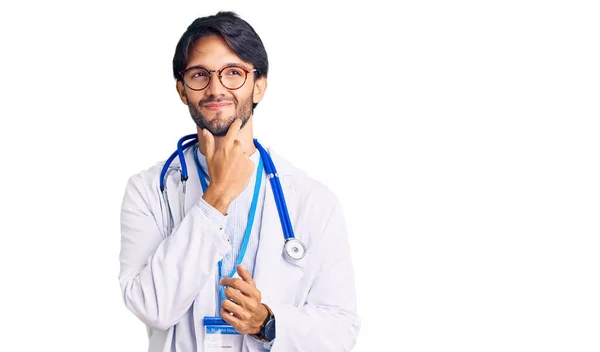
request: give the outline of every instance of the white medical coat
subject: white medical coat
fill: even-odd
[[[185,155],[189,176],[185,206],[185,217],[181,217],[180,204],[182,188],[179,172],[172,172],[166,182],[175,227],[171,235],[166,234],[167,219],[159,187],[159,176],[164,162],[129,178],[121,210],[121,244],[119,280],[125,304],[147,327],[150,352],[180,352],[203,351],[204,328],[202,317],[219,315],[216,305],[217,262],[231,249],[224,236],[224,232],[201,211],[197,204],[201,198],[202,192],[190,147]],[[262,295],[263,302],[270,307],[276,318],[276,336],[271,351],[278,352],[308,351],[312,352],[349,351],[354,345],[359,330],[360,320],[356,313],[356,301],[353,270],[344,217],[336,197],[324,186],[269,150],[280,178],[295,236],[307,247],[306,257],[296,261],[287,258],[283,251],[284,238],[270,183],[266,189],[260,238],[253,278]],[[244,336],[244,351],[256,351],[264,345],[250,336]],[[171,168],[180,168],[177,158]]]

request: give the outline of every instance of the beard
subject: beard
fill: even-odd
[[[218,137],[225,136],[229,128],[236,118],[239,118],[242,122],[241,128],[243,128],[250,118],[252,112],[253,100],[252,102],[253,91],[247,99],[240,103],[235,97],[229,99],[221,98],[218,99],[213,96],[198,102],[198,104],[187,104],[192,118],[196,124],[201,129],[206,128],[213,136]],[[216,112],[214,117],[210,120],[201,112],[201,105],[208,103],[217,103],[219,102],[233,102],[235,109],[235,113],[230,116],[223,116],[224,112]]]

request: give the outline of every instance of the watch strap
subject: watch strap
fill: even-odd
[[[251,336],[258,340],[265,342],[270,342],[271,340],[266,339],[265,332],[265,327],[270,320],[274,320],[274,315],[270,308],[265,304],[261,304],[267,309],[267,316],[263,322],[261,326],[261,329],[259,333],[260,334],[252,335]]]

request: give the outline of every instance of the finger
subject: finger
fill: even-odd
[[[237,290],[231,287],[227,287],[224,291],[226,297],[228,298],[238,305],[245,307],[247,306],[247,300],[250,299]]]
[[[256,286],[254,281],[250,273],[247,269],[244,268],[242,264],[239,264],[237,267],[237,271],[239,275],[242,279],[245,282],[251,285],[252,286]]]
[[[229,314],[229,312],[223,308],[221,308],[220,313],[222,319],[233,327],[239,332],[241,332],[237,329],[240,329],[242,325],[243,322],[238,318]]]
[[[214,153],[214,138],[212,134],[207,129],[203,129],[202,131],[202,135],[204,138],[204,144],[206,152],[206,157],[207,159],[212,157]]]
[[[241,306],[234,303],[229,300],[224,300],[222,303],[222,308],[228,312],[233,313],[234,317],[236,317],[239,319],[244,321],[249,320],[250,316],[250,313]]]
[[[241,149],[242,147],[241,141],[238,139],[234,139],[233,141],[233,145],[236,149],[237,148]]]
[[[236,138],[241,128],[242,123],[241,119],[237,118],[236,118],[230,126],[226,135],[223,140],[225,145],[228,145],[232,143]]]
[[[235,288],[245,295],[249,297],[255,297],[257,289],[249,284],[240,279],[236,278],[225,278],[221,280],[220,284],[223,286]]]

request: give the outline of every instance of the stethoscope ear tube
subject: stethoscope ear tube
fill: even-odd
[[[178,141],[177,149],[166,161],[161,171],[160,176],[159,184],[163,199],[167,220],[167,236],[171,234],[173,226],[173,217],[168,198],[168,194],[165,185],[165,180],[169,167],[175,158],[179,156],[182,169],[183,195],[183,200],[180,204],[182,215],[184,211],[186,187],[187,173],[187,169],[185,161],[183,157],[183,151],[193,145],[197,142],[197,137],[194,133],[189,135],[185,136]],[[184,140],[191,140],[184,144],[183,143]],[[184,176],[184,171],[185,169],[185,179]]]
[[[179,139],[178,143],[177,144],[177,153],[179,158],[182,162],[181,163],[182,169],[181,178],[182,182],[187,181],[188,177],[187,166],[185,162],[184,163],[184,158],[183,151],[188,148],[186,147],[192,145],[198,141],[198,139],[197,134],[189,134]],[[183,146],[184,141],[192,139],[194,143],[190,144],[186,144],[186,146]]]
[[[168,158],[164,165],[160,175],[160,188],[161,192],[164,191],[165,186],[164,182],[167,171],[170,165],[176,157],[179,157],[180,162],[182,166],[182,180],[184,180],[183,176],[185,173],[185,180],[187,180],[187,167],[183,155],[183,151],[193,145],[197,142],[197,135],[190,134],[180,139],[178,143],[178,147],[176,151]],[[194,138],[186,143],[180,146],[180,142],[190,136]]]

